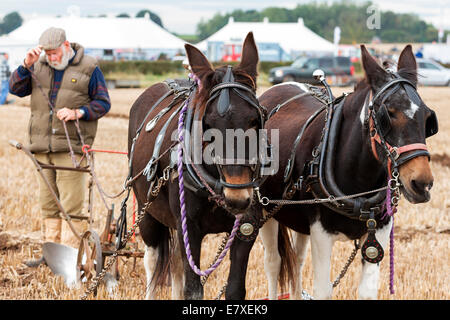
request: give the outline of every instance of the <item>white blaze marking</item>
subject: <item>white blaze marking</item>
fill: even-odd
[[[411,101],[410,108],[404,111],[404,114],[411,119],[413,119],[415,114],[419,108],[419,106],[415,104],[415,103]]]

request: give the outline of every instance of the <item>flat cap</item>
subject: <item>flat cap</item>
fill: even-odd
[[[50,27],[50,28],[44,31],[41,36],[39,40],[39,44],[43,47],[43,50],[52,50],[56,49],[62,45],[66,39],[66,35],[64,30],[60,28]]]

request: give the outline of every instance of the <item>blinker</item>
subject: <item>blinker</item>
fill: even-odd
[[[379,109],[375,114],[376,119],[381,131],[381,132],[378,133],[383,136],[383,137],[387,135],[391,129],[391,122],[389,114],[385,105],[386,104],[382,104]]]
[[[398,85],[390,90],[382,100],[380,108],[375,113],[376,120],[379,126],[379,134],[384,137],[388,134],[391,129],[391,120],[387,109],[384,103],[387,97],[397,90],[400,85]],[[434,135],[438,132],[438,121],[435,112],[431,109],[431,115],[426,119],[425,137],[427,138]],[[407,82],[401,85],[406,92],[409,99],[415,104],[419,106],[423,103],[417,92],[414,86],[413,86]]]

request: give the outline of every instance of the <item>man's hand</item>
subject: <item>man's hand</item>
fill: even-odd
[[[70,109],[65,107],[61,109],[56,113],[57,118],[66,122],[72,120],[80,119],[82,116],[81,112],[77,109]]]
[[[26,54],[26,56],[24,60],[25,67],[29,68],[30,67],[36,62],[37,62],[42,51],[42,47],[43,46],[39,45],[38,46],[29,50]]]

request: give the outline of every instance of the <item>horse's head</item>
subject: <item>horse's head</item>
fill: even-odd
[[[433,177],[429,163],[429,154],[425,145],[425,139],[437,132],[437,119],[434,111],[428,108],[420,97],[416,89],[417,83],[417,64],[410,45],[406,46],[402,52],[399,59],[396,73],[383,69],[372,57],[363,45],[361,47],[363,68],[366,76],[366,80],[370,86],[371,90],[369,106],[369,112],[370,132],[374,156],[378,159],[390,170],[398,166],[399,177],[402,185],[401,189],[407,200],[413,203],[420,203],[429,201],[430,197],[429,191],[433,184]]]
[[[212,165],[217,168],[220,183],[223,187],[223,195],[227,206],[237,212],[243,212],[250,206],[253,195],[253,189],[255,182],[259,175],[259,160],[256,154],[249,149],[258,144],[259,130],[263,128],[265,115],[255,96],[258,58],[257,48],[252,33],[248,33],[243,45],[240,65],[234,67],[226,66],[214,69],[203,54],[193,46],[186,45],[186,51],[192,71],[200,80],[199,89],[195,99],[195,108],[199,109],[198,117],[202,119],[203,137],[209,136],[209,145],[204,138],[203,147],[212,152]],[[215,148],[210,148],[213,143]]]

